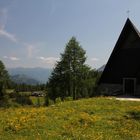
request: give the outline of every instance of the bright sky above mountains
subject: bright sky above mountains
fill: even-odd
[[[0,58],[4,63],[8,67],[41,67],[52,68],[55,62],[59,59],[60,53],[62,53],[66,44],[72,36],[75,36],[80,43],[82,47],[86,50],[87,59],[87,63],[93,68],[97,68],[101,66],[106,63],[115,44],[124,25],[127,18],[127,10],[130,10],[129,17],[140,31],[140,1],[138,0],[96,0],[0,0]]]

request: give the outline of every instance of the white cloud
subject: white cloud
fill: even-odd
[[[97,58],[91,58],[91,61],[99,61],[99,59]]]
[[[53,57],[45,57],[41,56],[36,58],[39,59],[44,62],[48,64],[54,65],[56,62],[57,60],[58,62],[59,58]]]
[[[29,45],[28,48],[28,56],[31,57],[32,57],[33,52],[34,48],[32,45]]]
[[[10,57],[10,60],[17,61],[20,59],[16,57]]]
[[[29,58],[31,58],[35,49],[33,45],[31,44],[25,43],[24,41],[23,45],[27,48],[27,53]]]
[[[5,56],[2,58],[7,59],[8,59],[8,56]]]
[[[28,58],[32,58],[32,57],[37,55],[38,52],[40,52],[40,47],[41,49],[42,45],[40,42],[28,43],[23,41],[22,43],[20,40],[20,44],[22,44],[26,49]]]
[[[11,41],[16,43],[18,41],[16,37],[12,34],[3,29],[0,29],[0,36],[2,36],[10,40]]]
[[[16,61],[21,60],[17,57],[11,56],[10,57],[6,56],[3,57],[4,59],[8,59],[12,61]]]
[[[6,8],[2,8],[4,9],[0,9],[0,36],[2,36],[8,39],[13,42],[17,42],[18,41],[16,37],[11,33],[9,33],[9,32],[5,30],[5,27],[7,22],[8,16],[8,9]]]

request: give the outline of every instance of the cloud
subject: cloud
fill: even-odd
[[[2,36],[8,39],[13,42],[17,42],[18,41],[16,37],[11,33],[9,33],[9,32],[5,30],[5,27],[7,23],[8,15],[8,9],[7,8],[4,8],[0,9],[0,36]]]
[[[91,61],[99,61],[99,59],[97,58],[91,58]]]
[[[18,42],[17,38],[12,34],[3,29],[0,29],[0,36],[2,36],[10,40],[11,41],[16,43],[17,42]]]
[[[2,58],[7,59],[8,59],[8,56],[5,56]]]
[[[16,57],[10,57],[10,60],[17,61],[20,59]]]
[[[31,58],[35,49],[35,47],[31,44],[25,43],[24,41],[23,45],[27,48],[27,53],[29,58]]]
[[[31,57],[32,57],[33,52],[34,48],[32,45],[29,45],[28,48],[28,56]]]
[[[48,64],[54,65],[56,62],[57,60],[58,62],[59,58],[53,57],[46,57],[46,58],[42,56],[36,58],[39,59],[44,62]]]
[[[32,58],[33,56],[37,55],[37,54],[40,50],[41,45],[40,44],[39,42],[34,43],[20,42],[20,44],[22,44],[26,49],[28,58]]]
[[[10,57],[6,56],[3,57],[4,59],[8,59],[12,61],[16,61],[21,60],[17,57],[11,56]]]

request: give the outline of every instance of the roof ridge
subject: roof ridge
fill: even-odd
[[[129,18],[127,18],[127,22],[131,22],[130,23],[140,38],[140,32],[139,31],[133,23]]]
[[[140,41],[140,33],[138,29],[136,27],[131,21],[128,17],[123,28],[116,43],[114,48],[113,49],[111,54],[109,58],[102,74],[98,83],[100,85],[102,83],[110,83],[111,79],[112,81],[111,77],[109,80],[108,76],[109,74],[110,76],[110,69],[112,69],[112,64],[113,66],[112,61],[114,64],[114,59],[118,57],[118,56],[121,57],[118,52],[119,51],[121,51],[121,48],[124,47],[123,41],[124,43],[125,39],[129,39],[127,40],[130,41],[130,38],[128,38],[129,35],[134,33],[134,37],[135,39],[139,39]],[[115,70],[115,65],[114,68]],[[116,76],[115,78],[117,79]],[[114,69],[113,71],[115,71]],[[106,80],[107,78],[108,80]],[[132,39],[133,41],[133,38]],[[132,44],[131,45],[132,47]],[[113,73],[112,74],[113,76]]]

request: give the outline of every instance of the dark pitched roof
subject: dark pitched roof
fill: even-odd
[[[130,22],[128,23],[131,24],[132,28],[134,28],[134,29],[140,38],[140,33],[138,29],[136,27],[131,21],[129,18],[128,18],[126,22]]]
[[[140,77],[140,73],[137,72],[140,71],[140,62],[136,62],[139,60],[140,60],[140,33],[138,30],[130,20],[129,17],[126,21],[126,22],[118,39],[110,57],[104,70],[100,79],[99,83],[121,83],[123,77],[136,77],[139,75]]]

